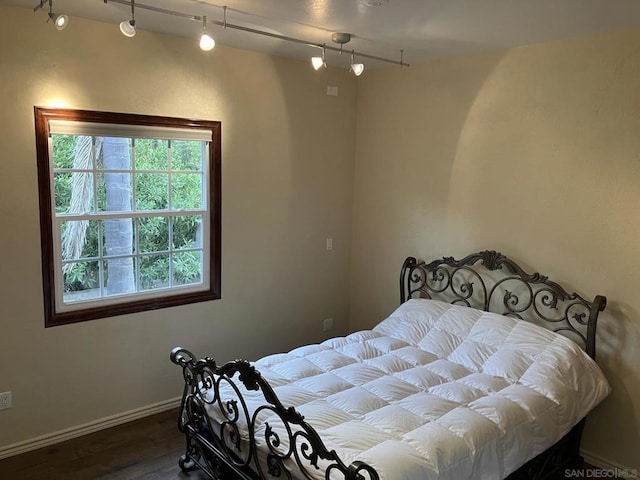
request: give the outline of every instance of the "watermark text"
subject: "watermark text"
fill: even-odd
[[[638,470],[634,469],[624,469],[612,468],[610,469],[565,469],[564,474],[565,478],[600,478],[623,479],[638,479]]]

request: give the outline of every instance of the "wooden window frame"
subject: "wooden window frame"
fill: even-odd
[[[213,300],[221,298],[221,122],[215,121],[132,114],[70,109],[34,107],[36,147],[39,199],[43,290],[45,327],[55,326],[193,303]],[[149,126],[172,128],[210,130],[212,139],[209,145],[207,162],[208,174],[208,217],[210,229],[208,246],[209,256],[208,270],[209,274],[208,287],[204,290],[171,294],[170,289],[167,294],[141,299],[126,299],[113,304],[92,306],[87,301],[87,307],[73,310],[59,311],[56,307],[55,252],[53,231],[52,184],[52,162],[50,158],[49,139],[50,135],[49,120],[58,120],[120,125]]]

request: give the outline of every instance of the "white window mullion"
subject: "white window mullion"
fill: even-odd
[[[169,253],[169,283],[172,287],[174,283],[173,257],[173,223],[176,216],[171,216],[173,217],[169,217],[169,223],[168,221],[169,229],[168,247]]]
[[[132,220],[134,221],[134,247],[135,249],[133,259],[135,268],[134,269],[135,292],[140,292],[141,290],[140,262],[141,257],[140,254],[139,236],[140,228],[140,218]]]
[[[140,279],[140,246],[139,242],[140,228],[140,217],[132,217],[134,237],[133,242],[134,246],[134,250],[132,259],[134,263],[134,292],[141,292]],[[137,212],[137,180],[138,182],[136,139],[131,137],[130,149],[131,169],[131,212]]]
[[[99,240],[98,242],[99,254],[98,258],[99,264],[99,283],[100,297],[102,298],[106,296],[106,289],[105,291],[106,283],[106,277],[104,269],[105,265],[104,266],[105,260],[103,254],[103,244],[102,240],[103,230],[103,222],[99,222],[98,227]]]
[[[98,191],[98,186],[97,188],[98,180],[98,173],[96,141],[96,137],[92,137],[92,193],[93,191],[92,213],[97,212],[98,206],[97,207]]]
[[[49,163],[50,176],[49,180],[51,199],[51,213],[52,243],[54,258],[53,257],[54,281],[56,296],[55,301],[57,305],[62,305],[64,300],[64,274],[62,268],[62,256],[61,231],[60,222],[56,217],[55,186],[53,142],[51,135],[47,140],[48,141]]]
[[[168,228],[169,272],[169,285],[171,288],[174,284],[173,257],[173,221],[175,216],[168,217]],[[167,154],[168,174],[168,193],[169,199],[168,206],[170,211],[173,211],[173,198],[172,194],[173,188],[173,181],[172,174],[173,170],[172,159],[172,143],[170,139],[168,142]]]
[[[173,210],[173,199],[172,195],[173,187],[172,177],[171,154],[171,146],[170,148],[171,143],[169,141],[168,154],[168,169],[167,173],[168,183],[168,200],[167,204],[168,206],[168,210]]]
[[[54,215],[62,221],[96,220],[102,220],[128,218],[168,217],[172,215],[190,216],[204,215],[207,211],[203,209],[180,209],[178,210],[148,210],[136,212],[123,211],[121,212],[104,212],[98,213],[58,214]]]
[[[54,280],[57,296],[59,297],[57,300],[62,303],[64,299],[64,276],[62,259],[61,236],[61,228],[60,221],[54,217],[52,222],[53,234],[53,242],[55,259],[54,264],[54,269],[58,274],[54,276]]]
[[[210,175],[206,174],[211,170],[208,162],[211,146],[211,142],[203,142],[202,155],[203,160],[201,173],[203,174],[203,205],[206,211],[201,218],[203,223],[202,230],[201,246],[202,250],[201,261],[202,281],[208,285],[208,281],[210,277],[210,273],[209,269],[210,263],[210,256],[212,253],[209,248],[205,248],[205,245],[210,245],[211,232],[210,217],[211,207],[212,209],[210,194],[209,196],[211,180]]]
[[[132,191],[131,198],[131,211],[137,211],[137,174],[137,165],[136,154],[135,139],[131,139],[131,193]]]

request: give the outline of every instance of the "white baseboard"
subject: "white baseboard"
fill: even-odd
[[[24,441],[0,447],[0,459],[6,458],[82,436],[145,417],[168,410],[179,407],[180,405],[181,397],[171,399],[117,414],[73,427],[37,437]]]
[[[614,472],[610,475],[618,471],[618,476],[609,476],[606,478],[615,478],[638,479],[640,474],[639,470],[605,460],[590,452],[582,450],[580,453],[584,457],[585,462],[599,469],[609,472]]]

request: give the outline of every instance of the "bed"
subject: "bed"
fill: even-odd
[[[178,424],[186,439],[186,452],[178,462],[184,472],[199,468],[209,478],[265,479],[269,478],[344,479],[412,479],[447,480],[480,479],[535,480],[565,478],[567,471],[582,468],[579,445],[587,414],[606,397],[611,389],[595,361],[597,315],[606,307],[606,298],[599,295],[590,301],[537,273],[529,274],[514,261],[495,251],[482,251],[457,260],[451,256],[425,263],[407,257],[400,272],[400,306],[373,328],[266,357],[252,363],[240,359],[219,366],[210,356],[199,359],[185,348],[175,347],[169,357],[183,370],[184,386]]]

